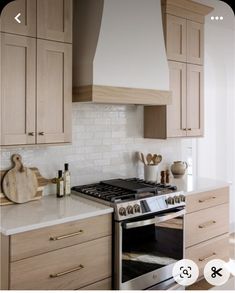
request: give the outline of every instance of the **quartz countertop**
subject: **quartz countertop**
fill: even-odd
[[[63,198],[58,198],[54,195],[45,196],[40,200],[30,202],[23,204],[17,204],[0,207],[0,232],[5,235],[11,235],[32,230],[73,221],[106,214],[113,212],[113,208],[81,197],[73,194],[70,195]]]
[[[172,179],[171,184],[176,185],[178,190],[180,191],[184,191],[186,196],[187,195],[194,194],[196,193],[209,191],[215,189],[226,187],[229,187],[230,184],[228,182],[212,179],[206,178],[194,177],[190,175],[186,175],[182,178],[178,179]]]

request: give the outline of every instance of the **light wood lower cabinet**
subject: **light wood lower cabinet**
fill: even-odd
[[[111,289],[112,269],[112,214],[108,214],[82,220],[17,234],[8,237],[1,234],[1,289],[24,290],[76,290],[81,288],[83,290]]]
[[[205,192],[203,192],[186,196],[185,234],[185,252],[184,257],[195,261],[199,268],[200,276],[201,278],[203,275],[203,270],[207,262],[213,259],[221,259],[225,261],[229,260],[229,187],[224,187]]]
[[[53,290],[57,289],[64,290],[79,288],[111,276],[111,236],[109,236],[81,244],[57,250],[44,254],[18,261],[11,264],[11,283],[10,287],[14,290]]]
[[[192,260],[197,264],[199,268],[199,272],[200,276],[203,275],[204,266],[205,266],[208,261],[215,259],[219,259],[223,260],[227,262],[229,259],[229,237],[227,232],[226,234],[198,244],[186,249],[185,256],[188,259]]]

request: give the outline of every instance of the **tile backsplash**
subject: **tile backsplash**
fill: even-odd
[[[69,163],[72,177],[72,185],[79,185],[116,177],[132,177],[136,176],[143,177],[143,164],[137,160],[136,152],[141,151],[145,153],[152,152],[163,155],[163,160],[158,169],[163,169],[169,166],[173,160],[177,160],[181,159],[181,139],[159,140],[143,139],[143,106],[127,105],[110,105],[73,103],[72,119],[73,123],[73,144],[64,146],[48,146],[20,147],[1,150],[1,169],[6,169],[11,166],[10,158],[13,153],[21,153],[25,166],[38,167],[43,176],[50,178],[56,176],[58,169],[63,169],[65,162]],[[45,195],[55,191],[53,185],[45,190]]]

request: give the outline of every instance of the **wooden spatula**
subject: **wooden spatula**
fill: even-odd
[[[3,179],[2,184],[3,192],[6,197],[10,200],[16,203],[22,203],[27,202],[33,199],[37,193],[38,183],[37,178],[34,172],[28,168],[24,167],[23,165],[21,156],[18,154],[12,155],[12,159],[14,167],[7,172]]]

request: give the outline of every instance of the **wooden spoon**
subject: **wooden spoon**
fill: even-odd
[[[144,164],[145,165],[147,165],[147,163],[145,159],[145,157],[143,153],[141,153],[141,157],[142,161]]]
[[[146,158],[148,166],[149,165],[150,165],[152,161],[153,157],[152,154],[148,153],[150,154],[147,154]]]
[[[155,154],[153,157],[154,164],[157,165],[162,161],[162,156],[160,155]]]

